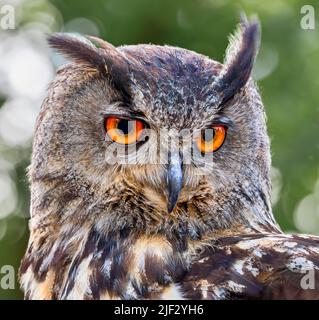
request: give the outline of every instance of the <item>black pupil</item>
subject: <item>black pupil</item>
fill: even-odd
[[[122,132],[124,135],[128,135],[134,128],[134,121],[130,121],[123,119],[121,119],[118,123],[118,124],[117,128],[122,131]]]
[[[215,131],[214,129],[205,129],[203,133],[202,134],[202,139],[206,142],[210,142],[214,139]]]

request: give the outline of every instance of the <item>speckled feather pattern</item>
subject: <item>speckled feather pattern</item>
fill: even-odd
[[[66,35],[57,35],[50,39],[51,45],[69,57],[73,61],[59,69],[40,110],[33,145],[32,161],[28,172],[31,188],[30,241],[20,269],[20,280],[26,299],[253,299],[318,298],[319,242],[317,237],[284,235],[274,220],[270,202],[270,151],[263,105],[255,84],[249,77],[258,48],[259,29],[257,22],[242,24],[227,53],[224,65],[189,50],[166,46],[144,45],[114,47],[101,40],[91,38],[97,46]],[[168,215],[166,204],[165,165],[151,163],[157,157],[154,140],[163,128],[201,130],[220,116],[230,118],[233,124],[228,130],[225,144],[199,170],[197,160],[184,166],[184,184],[176,208]],[[116,112],[127,115],[142,115],[156,134],[138,149],[138,157],[145,160],[143,165],[109,164],[105,159],[108,144],[103,127],[103,115]],[[301,278],[309,268],[314,270],[317,290],[305,290],[300,287]]]

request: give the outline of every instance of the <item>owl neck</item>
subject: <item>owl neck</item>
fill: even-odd
[[[224,189],[212,195],[200,192],[192,197],[189,201],[178,204],[174,211],[170,214],[156,206],[141,192],[128,194],[118,197],[112,202],[102,197],[99,202],[90,203],[90,198],[81,196],[70,188],[68,192],[58,196],[54,196],[54,190],[48,189],[43,196],[36,197],[32,204],[33,212],[32,224],[36,230],[37,226],[50,225],[55,230],[60,230],[62,225],[87,226],[98,229],[100,233],[105,235],[115,232],[122,232],[122,230],[131,230],[138,234],[151,235],[165,235],[169,240],[172,235],[183,240],[190,239],[194,240],[209,236],[214,238],[225,233],[231,234],[265,232],[270,233],[276,233],[281,232],[273,216],[270,201],[269,193],[267,188],[256,184],[248,186],[240,185],[233,189]],[[47,208],[47,193],[56,199],[60,199],[61,203],[54,202]],[[75,201],[76,208],[70,203]]]
[[[206,235],[202,239],[192,240],[186,235],[171,233],[170,236],[164,235],[147,235],[125,227],[119,232],[111,232],[105,233],[96,226],[92,228],[85,226],[64,225],[64,233],[52,235],[52,233],[44,240],[43,235],[39,238],[35,238],[23,262],[20,270],[22,282],[29,295],[28,298],[43,299],[44,287],[51,288],[47,291],[47,299],[153,299],[182,299],[182,291],[178,285],[190,269],[194,259],[204,248],[219,245],[221,241],[228,241],[235,238],[226,230],[213,235]],[[28,277],[28,270],[32,270],[33,278]],[[246,230],[237,230],[237,233],[242,233]]]
[[[120,199],[116,203],[93,206],[80,200],[76,217],[74,207],[65,205],[62,214],[57,214],[57,207],[52,203],[50,210],[42,203],[33,202],[33,217],[31,226],[32,240],[29,251],[25,257],[20,271],[25,287],[33,288],[27,272],[31,266],[34,276],[40,284],[51,279],[50,274],[54,279],[54,285],[51,293],[53,298],[88,298],[134,298],[145,297],[174,299],[179,297],[170,294],[179,294],[175,284],[185,275],[194,256],[206,245],[214,245],[220,240],[237,235],[250,235],[258,233],[279,233],[280,231],[273,218],[268,199],[259,189],[248,188],[249,190],[224,191],[230,197],[223,203],[221,199],[195,198],[190,202],[179,206],[169,218],[155,208],[145,206],[135,194],[135,201],[139,200],[140,211],[130,199]],[[153,287],[154,283],[161,284],[160,290]],[[36,259],[41,256],[41,263]]]

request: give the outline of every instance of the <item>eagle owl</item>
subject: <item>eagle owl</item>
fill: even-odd
[[[263,104],[255,84],[251,78],[251,72],[258,49],[260,35],[258,19],[243,19],[231,40],[223,64],[191,51],[175,47],[151,45],[133,45],[116,47],[96,37],[81,38],[63,34],[54,34],[49,39],[49,45],[69,58],[70,62],[59,69],[41,108],[37,121],[31,165],[28,172],[31,186],[30,240],[20,268],[20,280],[26,299],[268,299],[319,298],[319,239],[313,236],[285,235],[274,220],[270,200],[270,152]],[[158,160],[166,153],[166,161]]]

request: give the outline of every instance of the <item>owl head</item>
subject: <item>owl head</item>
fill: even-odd
[[[257,229],[273,223],[269,198],[270,186],[269,179],[270,157],[263,105],[255,85],[250,77],[259,44],[259,23],[255,19],[242,21],[230,42],[223,64],[191,51],[175,47],[151,45],[135,45],[116,47],[96,37],[80,38],[64,34],[51,35],[49,44],[72,61],[58,70],[56,78],[51,85],[38,118],[33,150],[33,158],[30,170],[33,224],[42,223],[48,218],[78,224],[93,223],[102,230],[122,230],[126,228],[151,232],[171,232],[178,230],[195,237],[208,230],[246,225]]]

